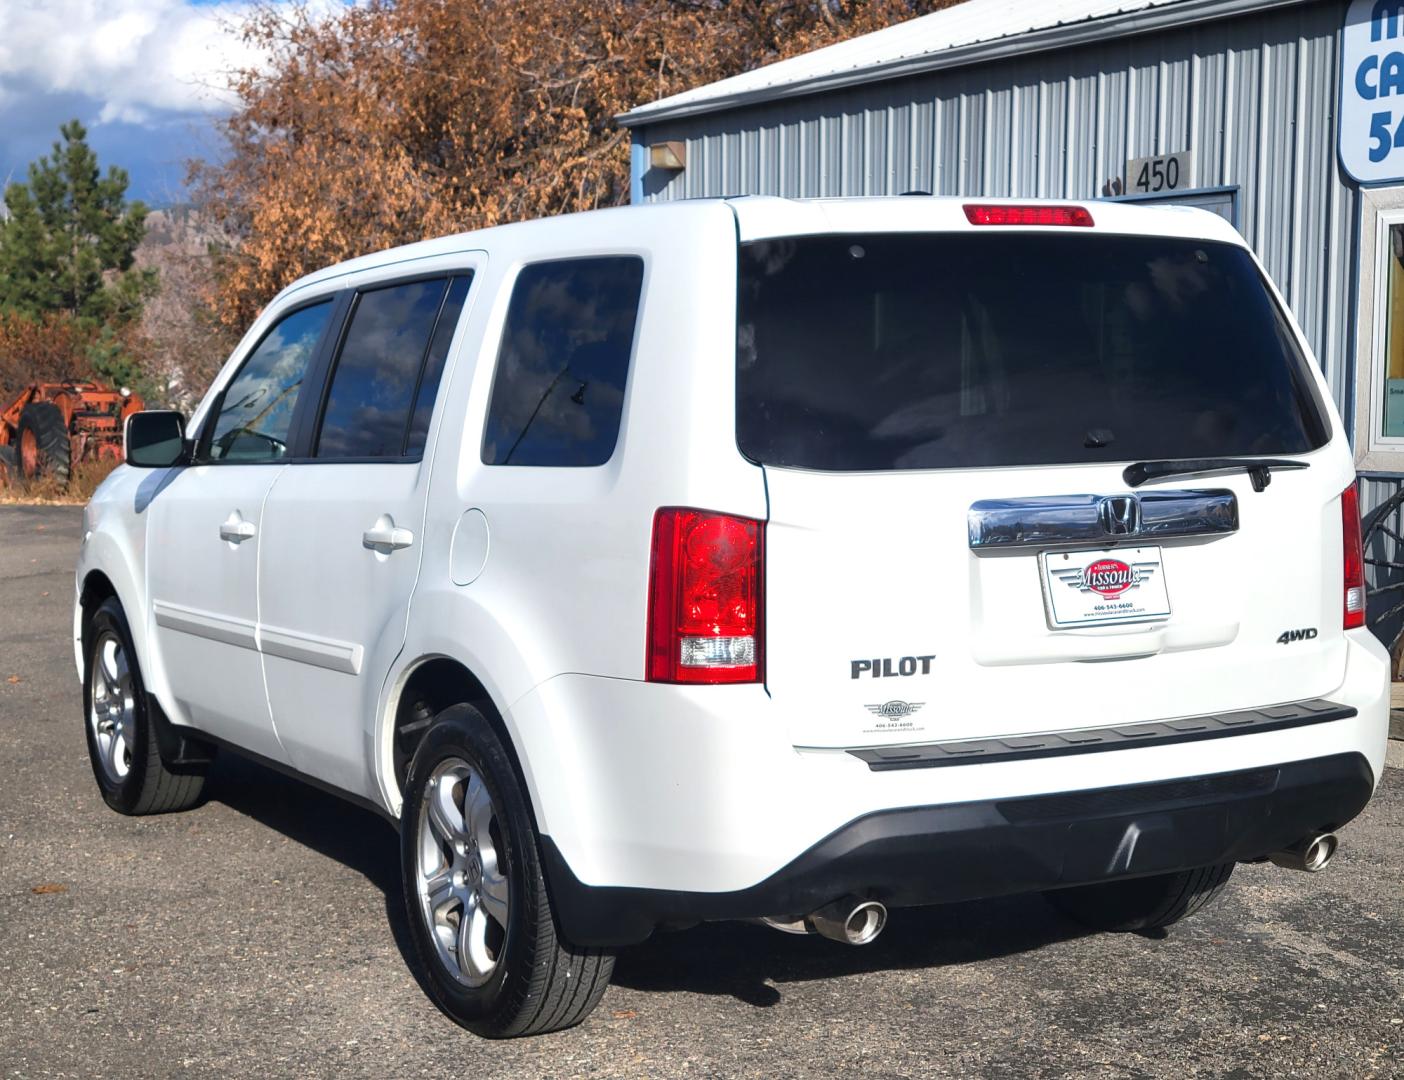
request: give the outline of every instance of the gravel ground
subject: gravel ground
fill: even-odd
[[[114,815],[100,801],[86,759],[68,633],[79,512],[73,508],[0,508],[0,759],[9,775],[0,788],[0,1077],[311,1076],[658,1077],[964,1077],[1401,1076],[1404,1068],[1404,773],[1392,769],[1371,807],[1343,835],[1343,850],[1327,873],[1313,877],[1264,866],[1240,866],[1224,899],[1162,938],[1083,934],[1032,896],[898,913],[876,945],[857,950],[747,925],[716,925],[659,937],[620,955],[615,984],[594,1017],[572,1031],[533,1040],[489,1044],[461,1031],[432,1008],[409,971],[393,832],[380,818],[251,764],[225,756],[210,784],[208,804],[186,814],[135,820]]]

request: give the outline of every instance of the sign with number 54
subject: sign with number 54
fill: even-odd
[[[1358,182],[1373,183],[1404,179],[1404,0],[1354,0],[1347,9],[1342,37],[1341,98],[1339,133],[1339,151],[1342,167]]]

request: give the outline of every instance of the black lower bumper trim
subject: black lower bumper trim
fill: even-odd
[[[611,946],[642,942],[659,926],[711,920],[806,914],[846,894],[869,896],[898,907],[960,901],[1260,858],[1315,831],[1340,828],[1363,810],[1373,790],[1373,773],[1362,754],[1348,753],[1250,770],[1085,791],[885,811],[861,817],[836,831],[763,882],[738,892],[712,893],[592,886],[581,883],[549,836],[542,836],[544,866],[555,909],[566,936],[580,945]]]

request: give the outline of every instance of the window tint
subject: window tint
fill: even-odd
[[[333,309],[331,299],[286,315],[262,340],[221,396],[209,439],[207,454],[209,459],[236,462],[274,461],[286,457],[292,420],[307,369]]]
[[[402,457],[417,384],[448,282],[443,278],[392,286],[362,293],[357,299],[332,376],[315,453],[318,458],[397,458]]]
[[[643,278],[643,261],[636,257],[603,257],[537,264],[523,268],[516,281],[508,310],[488,414],[483,449],[483,462],[496,465],[588,466],[607,463],[616,445]]]
[[[745,455],[763,463],[829,470],[924,469],[1302,453],[1324,444],[1327,431],[1301,355],[1249,254],[1232,245],[1153,237],[1005,234],[812,237],[748,244],[740,254],[738,330],[738,442]]]
[[[471,284],[471,275],[453,278],[442,308],[416,394],[406,454],[413,457],[421,456],[426,444],[429,425],[448,352]]]

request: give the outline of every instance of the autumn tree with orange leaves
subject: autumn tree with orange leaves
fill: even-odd
[[[232,240],[218,260],[210,300],[221,323],[240,327],[282,287],[310,270],[353,256],[420,239],[520,219],[624,203],[628,197],[628,136],[613,117],[639,104],[946,6],[953,0],[554,0],[533,4],[484,0],[374,0],[327,16],[281,7],[256,8],[244,33],[270,64],[237,74],[233,85],[240,107],[222,124],[229,151],[221,161],[195,165],[192,181],[204,208]]]

